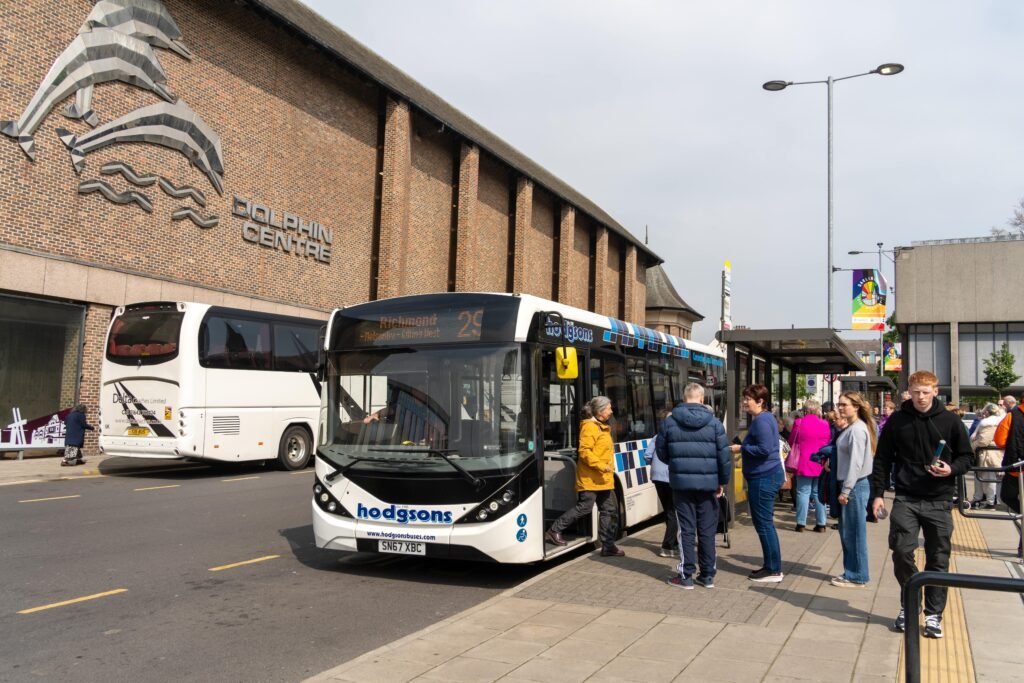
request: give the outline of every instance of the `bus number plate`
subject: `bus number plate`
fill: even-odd
[[[386,553],[424,555],[426,550],[425,543],[402,541],[381,540],[379,543],[379,552]]]
[[[127,429],[127,435],[132,436],[148,436],[150,432],[149,428],[145,427],[131,427]]]

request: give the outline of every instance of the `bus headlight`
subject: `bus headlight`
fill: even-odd
[[[338,516],[352,518],[352,516],[345,508],[318,479],[313,488],[314,495],[313,500],[320,509],[324,511]]]
[[[484,521],[488,518],[488,514],[487,510],[482,509],[477,512],[476,519],[480,521]]]

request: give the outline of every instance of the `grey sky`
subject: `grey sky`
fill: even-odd
[[[707,319],[695,328],[695,340],[708,341],[718,327],[721,262],[733,261],[733,323],[757,327],[814,327],[826,324],[826,85],[805,85],[770,94],[760,88],[765,80],[824,80],[868,71],[885,62],[902,62],[907,69],[897,77],[867,76],[835,84],[835,265],[842,267],[872,267],[878,256],[848,256],[846,251],[909,245],[911,241],[987,235],[991,226],[1003,226],[1024,191],[1024,101],[1024,4],[1008,0],[954,0],[823,2],[819,0],[706,2],[518,0],[514,2],[381,0],[305,0],[319,13],[596,202],[640,238],[649,225],[651,248],[666,260],[665,268],[682,296]],[[849,327],[850,273],[835,274],[835,326]]]

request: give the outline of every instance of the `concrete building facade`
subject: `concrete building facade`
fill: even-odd
[[[940,379],[940,390],[950,401],[980,403],[972,397],[993,397],[992,389],[985,385],[983,362],[1005,342],[1015,357],[1015,374],[1024,378],[1024,310],[1018,293],[1024,290],[1024,273],[1019,266],[1024,260],[1024,239],[1017,237],[992,237],[955,240],[923,241],[896,250],[896,315],[903,348],[903,387],[909,373],[919,369],[933,370]],[[1024,379],[1019,379],[1008,390],[1018,396],[1024,391]]]
[[[68,406],[76,399],[96,405],[105,329],[115,306],[136,301],[186,300],[323,318],[335,307],[377,298],[436,291],[496,291],[529,293],[625,319],[644,323],[647,269],[661,260],[596,204],[295,0],[170,0],[144,3],[160,11],[160,22],[138,13],[142,3],[27,0],[0,7],[0,164],[0,383],[0,423],[18,406],[25,417]],[[111,4],[137,16],[134,24],[108,12]],[[26,389],[48,386],[42,399]]]

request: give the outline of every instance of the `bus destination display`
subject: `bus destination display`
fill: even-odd
[[[431,313],[403,314],[397,313],[377,316],[373,318],[356,321],[345,335],[354,346],[379,346],[412,343],[469,342],[480,341],[484,311],[481,307],[476,309],[447,310]]]

